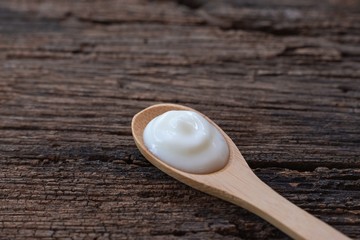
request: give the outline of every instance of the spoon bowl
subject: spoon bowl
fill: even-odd
[[[162,171],[180,181],[196,189],[230,202],[242,207],[252,212],[266,220],[290,236],[295,239],[315,239],[319,240],[340,239],[350,239],[325,223],[290,202],[277,193],[264,183],[255,175],[246,162],[241,153],[235,144],[223,130],[212,121],[204,115],[193,109],[185,106],[174,104],[159,104],[148,107],[134,116],[132,122],[132,131],[135,142],[138,148],[145,158]],[[207,174],[196,174],[184,172],[170,166],[162,161],[150,152],[146,147],[143,140],[143,133],[145,128],[150,121],[156,117],[170,110],[184,110],[197,112],[203,116],[211,124],[217,128],[224,137],[229,147],[229,156],[228,163],[223,168],[218,171]]]

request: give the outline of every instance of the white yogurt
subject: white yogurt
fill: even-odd
[[[202,174],[210,173],[222,169],[227,163],[229,156],[229,148],[223,136],[217,129],[198,113],[190,111],[169,111],[151,120],[145,128],[143,136],[144,142],[149,151],[151,152],[162,161],[171,166],[179,170],[191,173]]]

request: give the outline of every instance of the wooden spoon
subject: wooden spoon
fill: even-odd
[[[222,170],[208,174],[193,174],[181,171],[174,168],[161,161],[148,150],[144,144],[143,139],[143,131],[148,123],[154,118],[170,110],[188,110],[198,112],[193,109],[184,106],[172,104],[160,104],[149,107],[135,115],[132,120],[132,132],[136,145],[147,160],[164,172],[182,182],[196,189],[230,202],[242,207],[252,212],[266,220],[290,236],[295,239],[321,240],[340,239],[350,239],[325,223],[301,209],[277,193],[259,179],[253,172],[248,165],[235,144],[217,125],[204,115],[203,116],[221,132],[227,141],[230,151],[229,162]]]

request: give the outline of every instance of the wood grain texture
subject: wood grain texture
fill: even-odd
[[[148,106],[160,102],[180,103],[199,110],[215,121],[234,141],[255,173],[265,182],[291,201],[355,239],[360,239],[360,69],[360,2],[355,0],[303,1],[242,1],[238,0],[212,1],[175,1],[115,0],[99,1],[13,0],[0,3],[0,239],[123,239],[127,238],[166,239],[288,239],[282,233],[259,218],[238,207],[201,193],[171,179],[148,163],[138,152],[131,136],[130,122],[133,115]]]

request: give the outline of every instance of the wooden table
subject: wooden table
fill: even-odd
[[[360,238],[360,1],[350,0],[301,1],[289,0],[240,1],[168,0],[157,1],[133,0],[80,1],[64,0],[14,0],[0,1],[0,239],[265,239],[289,239],[285,235],[261,219],[241,208],[194,190],[172,179],[148,163],[136,148],[131,135],[130,124],[133,115],[147,106],[160,102],[181,103],[205,113],[225,130],[241,150],[251,167],[262,180],[291,201],[353,238]]]

